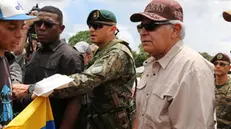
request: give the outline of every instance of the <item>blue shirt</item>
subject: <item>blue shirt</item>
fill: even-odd
[[[7,60],[5,57],[0,57],[0,93],[1,91],[0,98],[0,124],[3,126],[8,124],[13,118],[12,101],[12,90],[10,78],[9,67]]]

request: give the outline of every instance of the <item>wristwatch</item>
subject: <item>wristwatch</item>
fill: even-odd
[[[28,89],[28,93],[32,94],[35,88],[35,84],[30,84],[30,85]]]

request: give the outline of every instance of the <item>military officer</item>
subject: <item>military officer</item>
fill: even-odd
[[[131,89],[135,79],[136,79],[135,66],[131,50],[127,42],[116,38],[116,35],[118,31],[116,24],[117,22],[116,17],[111,11],[105,10],[93,10],[89,15],[87,19],[87,24],[90,30],[90,35],[91,41],[99,47],[92,61],[90,61],[86,70],[80,74],[74,74],[70,76],[75,80],[69,84],[69,87],[55,92],[53,97],[67,98],[79,95],[82,95],[82,108],[80,112],[81,113],[77,123],[83,123],[76,127],[96,129],[131,129],[131,119],[132,107],[133,97],[132,99]],[[86,125],[83,121],[87,118]],[[82,126],[87,125],[87,128]]]
[[[214,65],[214,70],[216,81],[215,98],[216,96],[216,107],[217,125],[218,129],[229,129],[231,126],[231,109],[230,111],[231,105],[228,103],[231,102],[231,78],[228,74],[228,73],[230,69],[230,60],[229,56],[223,53],[217,53],[211,61]]]

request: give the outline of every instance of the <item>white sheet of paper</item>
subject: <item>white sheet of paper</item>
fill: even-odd
[[[74,80],[74,79],[71,78],[65,75],[55,74],[36,83],[35,86],[34,94],[38,96],[42,96],[46,97],[50,95],[53,91],[55,89],[61,89],[67,87],[70,82]]]

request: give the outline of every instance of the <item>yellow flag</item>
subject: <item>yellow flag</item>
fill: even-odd
[[[49,98],[42,97],[38,97],[30,103],[24,110],[7,125],[4,129],[55,129],[55,126],[52,111],[50,104]]]

